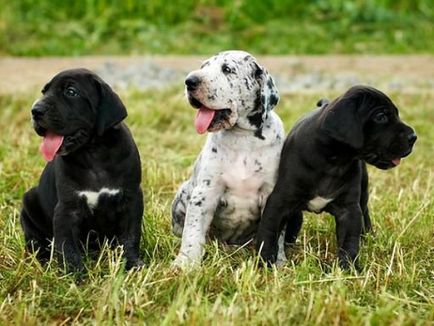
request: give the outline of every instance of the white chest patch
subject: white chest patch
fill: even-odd
[[[333,201],[333,197],[332,199],[329,199],[325,198],[318,196],[313,199],[309,201],[307,205],[309,210],[317,213],[321,211],[329,202]]]
[[[256,198],[259,189],[264,182],[264,177],[259,174],[262,169],[262,165],[254,166],[253,160],[250,160],[246,157],[239,156],[235,161],[230,164],[222,175],[223,180],[230,191],[232,193],[237,196],[246,197],[252,196]]]
[[[77,192],[80,197],[85,197],[87,202],[87,204],[90,209],[94,209],[98,204],[98,200],[100,195],[105,194],[112,196],[119,194],[120,190],[118,189],[113,189],[105,188],[101,188],[98,192],[94,191],[79,191]]]

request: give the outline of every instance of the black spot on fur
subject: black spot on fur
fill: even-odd
[[[254,78],[259,79],[262,75],[264,73],[263,69],[256,64],[255,63],[256,68],[254,72]]]
[[[258,112],[252,115],[248,116],[248,119],[251,125],[252,125],[259,129],[260,128],[261,128],[263,122],[262,113],[263,112]]]
[[[248,61],[251,57],[252,56],[248,55],[243,58],[244,61]]]
[[[251,114],[247,117],[249,121],[250,124],[254,126],[258,129],[262,129],[263,121],[264,106],[261,102],[261,95],[260,91],[258,91],[254,102],[254,107]],[[255,132],[255,136],[260,137],[258,138],[262,139],[262,130],[257,131]]]
[[[207,185],[208,187],[210,185],[211,181],[210,179],[207,179],[203,180],[203,183]]]
[[[246,90],[250,90],[251,88],[251,86],[247,78],[244,78],[246,88],[248,89]]]
[[[262,128],[258,128],[256,131],[255,129],[254,136],[262,140],[265,140],[265,138],[262,134]]]
[[[270,106],[273,106],[277,104],[278,102],[278,98],[273,92],[270,96],[269,101]]]
[[[194,205],[200,207],[202,205],[202,201],[198,201],[194,203]]]
[[[214,146],[212,149],[212,152],[217,153],[217,150]]]

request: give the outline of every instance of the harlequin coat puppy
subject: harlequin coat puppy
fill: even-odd
[[[366,162],[380,169],[388,169],[398,166],[402,158],[410,154],[417,137],[414,130],[400,120],[397,107],[385,94],[371,87],[356,86],[351,88],[342,96],[329,103],[323,100],[319,102],[319,108],[303,117],[293,128],[287,138],[283,147],[277,182],[267,202],[258,231],[256,245],[263,259],[269,263],[275,262],[277,254],[277,242],[280,231],[286,226],[285,242],[293,244],[301,227],[302,221],[302,211],[306,210],[318,213],[324,211],[334,215],[336,222],[336,231],[338,246],[338,256],[341,267],[346,268],[355,261],[359,251],[360,238],[363,226],[368,231],[371,227],[368,209],[368,178]]]
[[[21,224],[24,231],[27,251],[37,252],[37,257],[42,263],[50,258],[50,243],[53,238],[55,251],[64,261],[68,271],[79,271],[83,269],[82,258],[82,249],[86,245],[92,248],[102,243],[105,238],[123,245],[127,268],[140,266],[139,247],[143,209],[143,198],[140,186],[141,178],[141,168],[138,150],[127,127],[122,121],[127,115],[126,109],[120,99],[107,84],[91,71],[84,69],[62,71],[43,87],[43,97],[35,102],[31,111],[35,132],[43,138],[40,150],[48,162],[40,178],[39,185],[24,194],[21,216]]]
[[[212,57],[204,62],[199,70],[191,72],[185,80],[187,97],[191,105],[197,109],[195,124],[198,133],[209,132],[206,143],[195,163],[193,174],[179,189],[173,202],[172,211],[174,233],[182,237],[181,249],[174,263],[178,266],[189,266],[199,263],[202,257],[207,234],[229,244],[245,244],[255,235],[261,213],[266,200],[274,185],[281,148],[283,144],[283,128],[281,120],[272,110],[277,103],[279,98],[277,89],[272,78],[265,69],[258,64],[254,57],[244,51],[226,51]]]

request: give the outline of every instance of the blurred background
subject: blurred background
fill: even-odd
[[[53,0],[48,1],[34,0],[0,0],[0,54],[18,56],[58,56],[116,54],[212,54],[223,49],[242,48],[257,54],[377,54],[432,53],[434,49],[433,0],[368,0],[364,1],[318,0],[309,1],[289,0],[263,0],[259,1],[237,0],[175,0],[171,1],[149,0],[142,1],[124,0],[85,0],[75,1]]]

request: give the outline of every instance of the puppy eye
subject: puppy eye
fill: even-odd
[[[380,112],[375,115],[373,119],[375,123],[383,124],[388,122],[388,118],[386,114],[382,112]]]
[[[79,96],[78,92],[77,91],[74,87],[70,86],[65,89],[65,95],[69,97],[75,97]]]
[[[226,65],[223,65],[222,68],[223,73],[228,74],[235,72],[228,66]]]

